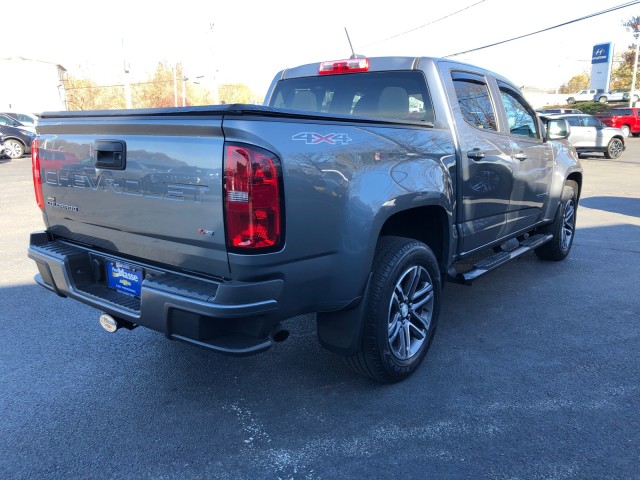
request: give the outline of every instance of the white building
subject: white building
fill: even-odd
[[[64,85],[62,81],[66,69],[60,65],[49,62],[19,57],[11,57],[7,58],[0,58],[0,111],[10,111],[32,113],[55,110],[66,110]]]

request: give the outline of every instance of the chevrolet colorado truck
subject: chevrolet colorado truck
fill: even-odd
[[[288,336],[282,321],[302,314],[315,313],[319,343],[344,357],[355,371],[382,382],[400,381],[415,371],[426,356],[438,323],[443,281],[468,284],[529,250],[547,260],[561,260],[570,254],[583,175],[575,149],[565,140],[570,132],[566,119],[550,120],[545,128],[513,83],[503,77],[474,66],[436,58],[383,57],[350,59],[310,64],[284,70],[275,75],[263,105],[230,105],[118,111],[52,112],[41,114],[32,157],[35,193],[47,230],[32,233],[28,255],[37,263],[36,281],[48,290],[101,310],[100,321],[107,331],[144,326],[177,340],[227,354],[246,355],[261,352]]]

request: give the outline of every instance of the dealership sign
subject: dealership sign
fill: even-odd
[[[611,43],[596,45],[593,48],[592,60],[591,62],[592,64],[603,63],[608,63],[610,57],[612,57],[611,53],[612,47]]]
[[[613,43],[604,43],[600,44],[594,45],[592,51],[590,88],[605,91],[609,91],[611,73],[613,60]]]

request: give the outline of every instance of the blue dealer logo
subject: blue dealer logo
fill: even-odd
[[[593,48],[592,60],[592,64],[601,63],[607,63],[609,60],[610,44],[603,44],[601,45],[595,45]]]

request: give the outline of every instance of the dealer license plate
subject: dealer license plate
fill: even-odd
[[[141,286],[143,278],[143,273],[142,269],[117,261],[106,261],[108,284],[110,288],[113,288],[122,293],[140,298],[141,290]]]

